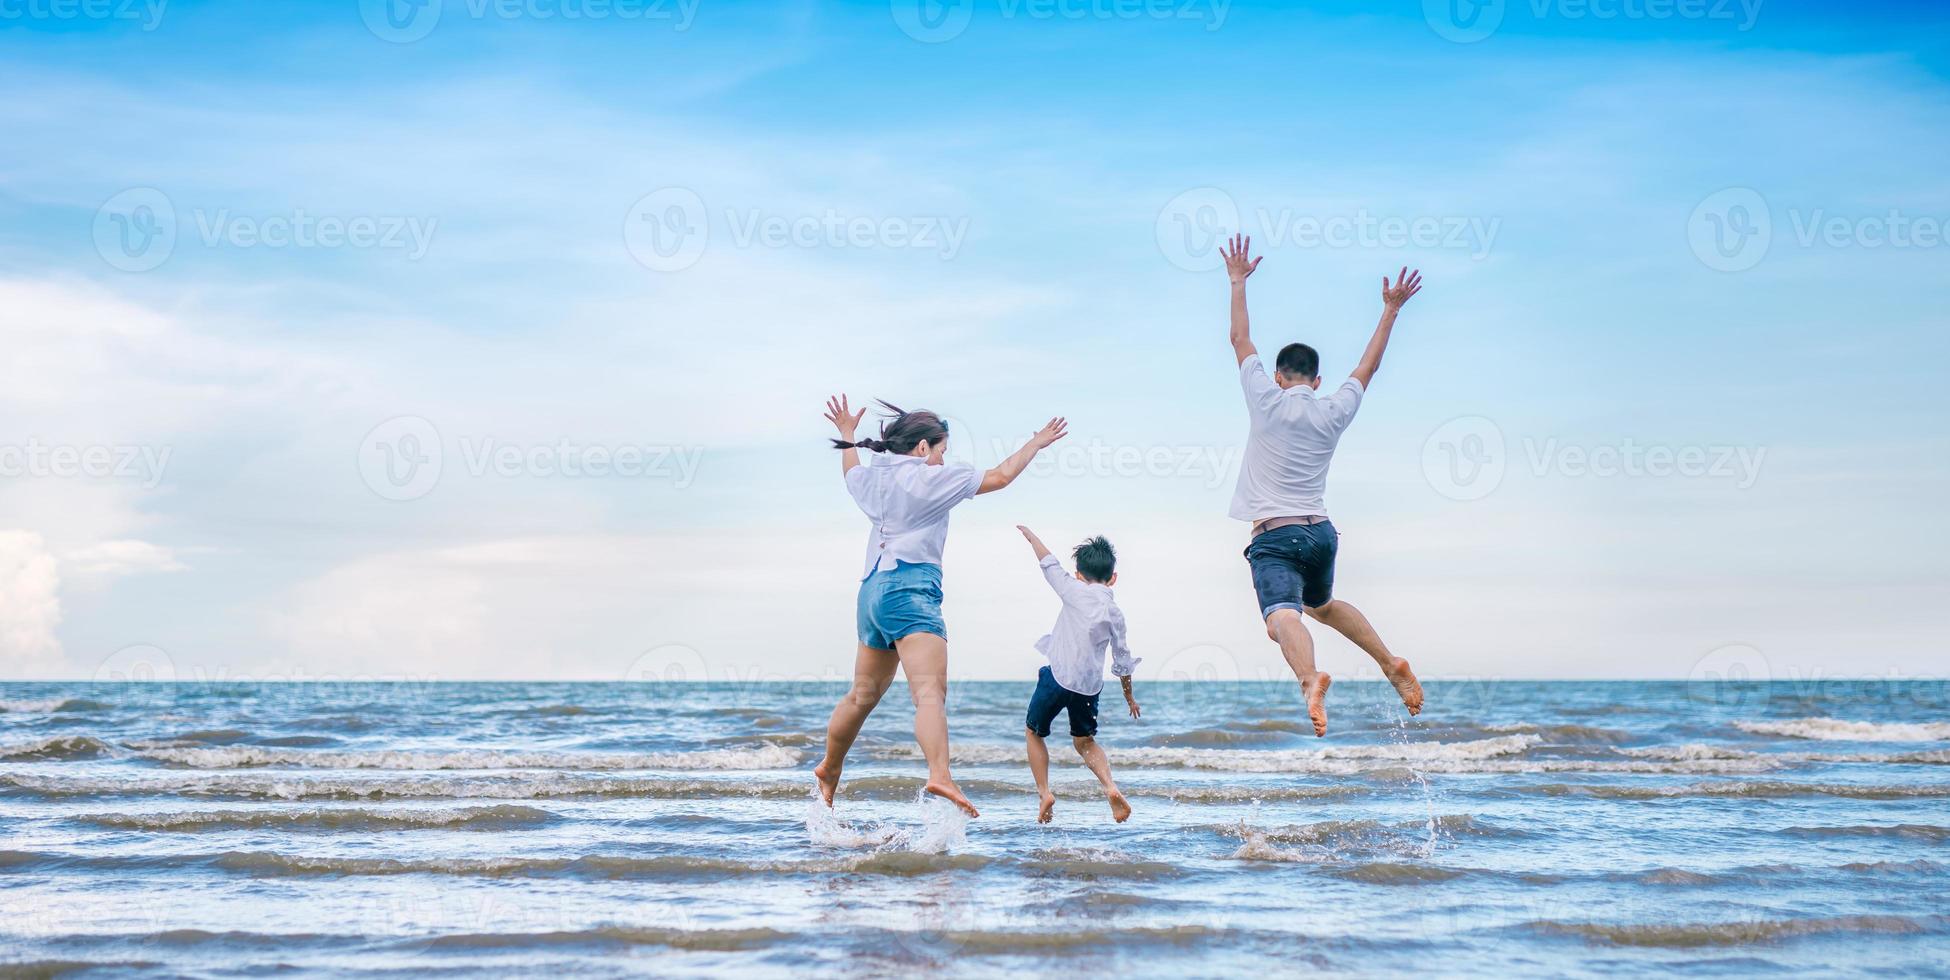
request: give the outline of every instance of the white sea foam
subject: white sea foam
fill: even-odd
[[[922,822],[915,828],[891,827],[877,822],[856,826],[839,817],[834,808],[827,806],[814,788],[805,815],[809,839],[817,846],[851,849],[869,849],[879,852],[908,852],[924,854],[941,854],[965,843],[965,833],[969,818],[958,808],[944,799],[922,792],[916,802]]]
[[[1734,726],[1749,733],[1812,740],[1835,741],[1907,742],[1950,740],[1950,723],[1937,722],[1921,723],[1884,723],[1852,721],[1821,717],[1779,721],[1736,721]]]
[[[757,747],[712,749],[692,752],[625,753],[605,754],[549,751],[533,752],[478,750],[392,751],[329,751],[295,750],[243,745],[148,748],[139,756],[184,767],[207,769],[270,767],[406,770],[489,770],[500,769],[611,770],[663,769],[676,770],[764,770],[797,768],[804,759],[799,751],[767,743]]]
[[[1462,766],[1482,760],[1519,755],[1542,740],[1530,733],[1467,741],[1337,746],[1314,750],[1257,750],[1174,747],[1124,747],[1106,748],[1113,766],[1197,768],[1225,771],[1342,774],[1369,770],[1374,762],[1445,766]],[[1027,757],[1022,746],[966,743],[953,747],[954,760],[975,765],[1024,763]],[[877,757],[916,760],[923,758],[914,746],[899,746],[878,750]]]

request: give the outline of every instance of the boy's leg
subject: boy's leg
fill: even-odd
[[[1040,803],[1038,817],[1038,823],[1048,823],[1052,820],[1055,800],[1048,780],[1049,756],[1045,740],[1034,729],[1026,728],[1025,732],[1028,760],[1039,795]]]
[[[890,685],[899,662],[894,651],[861,646],[857,650],[853,685],[836,706],[828,721],[826,756],[814,769],[822,797],[828,805],[832,804],[845,758],[865,721]]]
[[[1367,653],[1377,662],[1386,678],[1390,680],[1412,715],[1418,714],[1423,705],[1423,692],[1407,661],[1391,654],[1368,619],[1357,608],[1342,600],[1331,599],[1321,606],[1306,608],[1307,613],[1340,633]]]
[[[947,692],[947,646],[944,637],[929,633],[913,633],[896,640],[896,651],[909,685],[914,707],[914,734],[928,765],[929,776],[925,791],[949,800],[973,818],[980,814],[953,782],[949,764],[949,737],[945,711]]]
[[[1092,736],[1073,736],[1073,744],[1089,769],[1097,776],[1107,795],[1115,822],[1122,823],[1131,815],[1131,806],[1113,781],[1107,757]]]

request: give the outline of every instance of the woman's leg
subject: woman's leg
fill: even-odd
[[[931,633],[913,633],[896,640],[896,650],[914,702],[914,733],[930,770],[926,791],[947,799],[973,817],[979,814],[957,787],[950,774],[949,757],[949,739],[945,708],[947,696],[947,650],[945,638]]]
[[[862,645],[857,650],[853,685],[836,706],[828,722],[826,757],[814,768],[821,794],[827,804],[832,805],[845,758],[865,721],[891,684],[900,661],[894,651],[873,648]]]

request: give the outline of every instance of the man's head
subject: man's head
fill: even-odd
[[[1303,385],[1319,389],[1319,356],[1313,348],[1303,343],[1291,343],[1282,348],[1277,356],[1275,378],[1277,384],[1283,389]]]
[[[1086,582],[1110,585],[1115,583],[1116,554],[1110,542],[1102,536],[1096,536],[1088,539],[1074,549],[1073,554],[1077,577]]]

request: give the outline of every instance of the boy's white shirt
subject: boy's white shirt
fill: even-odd
[[[872,523],[867,546],[863,579],[872,575],[876,569],[893,569],[897,561],[942,565],[950,510],[976,495],[981,485],[982,472],[968,463],[945,463],[935,466],[916,456],[863,451],[871,461],[847,470],[844,481],[855,502]]]
[[[1128,678],[1142,658],[1133,658],[1127,643],[1125,622],[1110,586],[1085,582],[1072,577],[1052,553],[1038,560],[1046,579],[1062,601],[1062,609],[1051,632],[1037,642],[1037,648],[1049,661],[1053,678],[1068,691],[1087,696],[1098,695],[1103,687],[1103,671],[1106,645],[1112,653],[1112,674]]]

